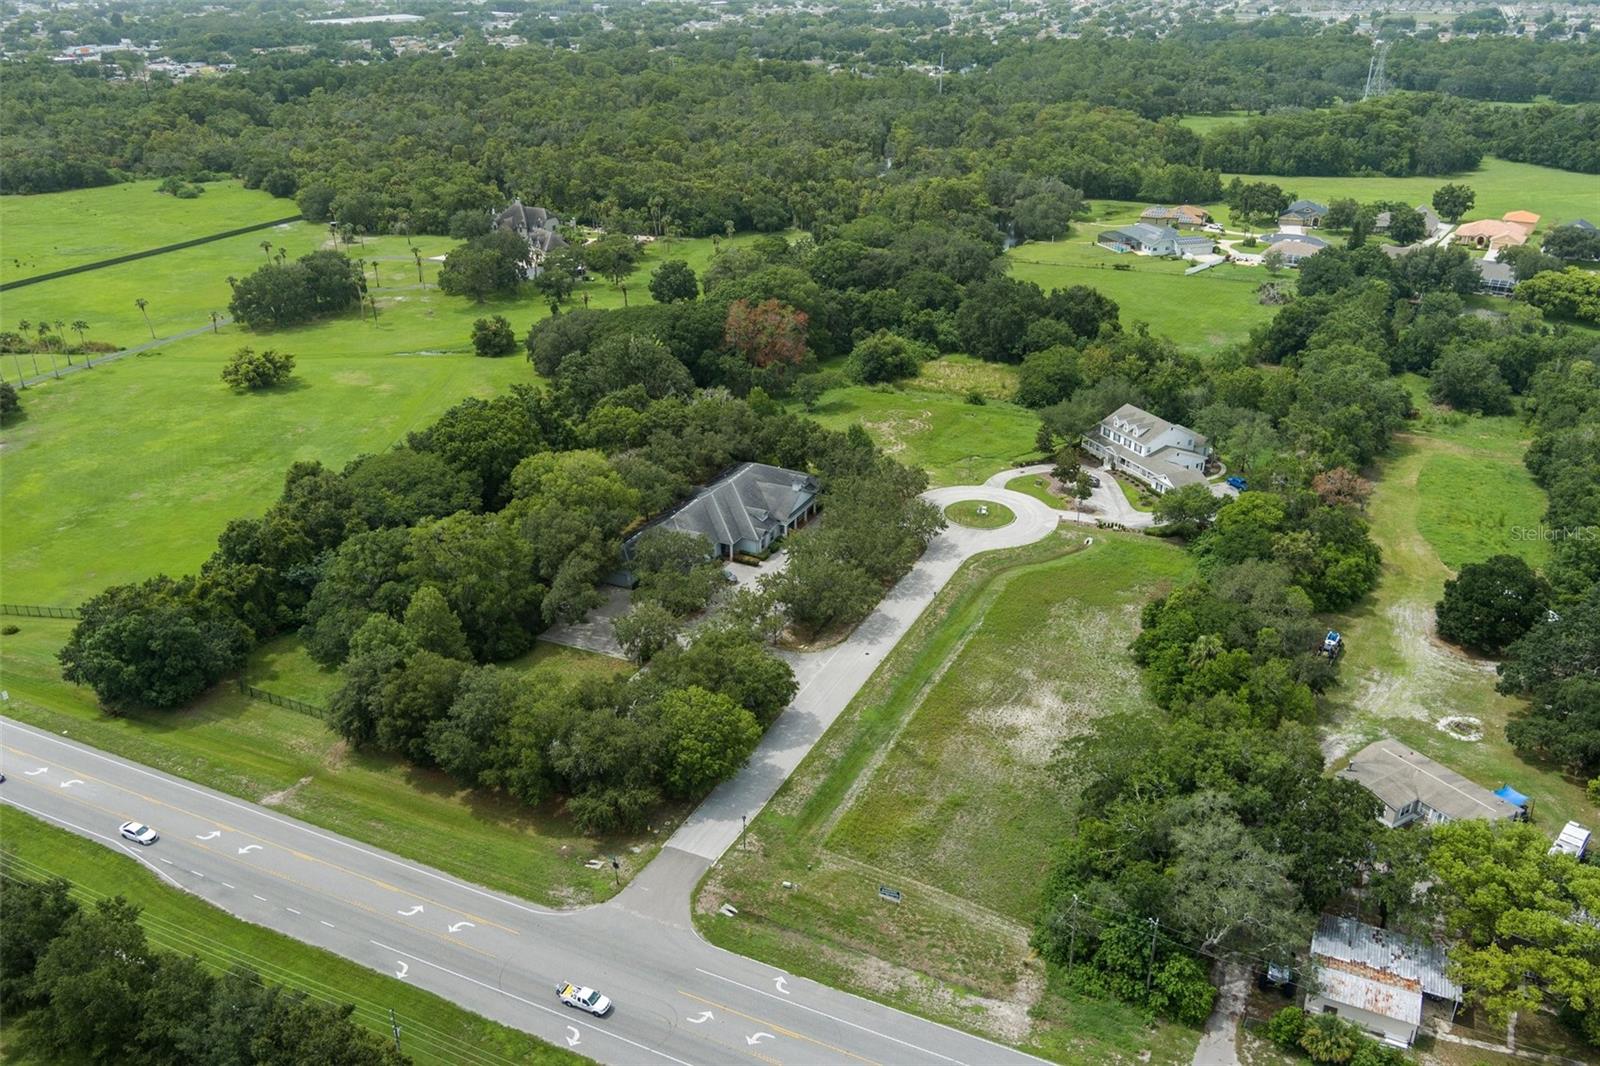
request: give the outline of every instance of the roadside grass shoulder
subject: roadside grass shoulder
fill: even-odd
[[[1047,843],[1061,836],[1071,801],[1048,767],[1057,745],[1101,712],[1143,701],[1136,670],[1118,653],[1137,627],[1138,609],[1153,590],[1181,578],[1191,564],[1180,550],[1146,538],[1110,533],[1085,550],[1078,537],[1056,534],[1034,545],[971,559],[944,588],[732,851],[711,871],[696,898],[696,923],[712,942],[1064,1062],[1188,1062],[1198,1034],[1149,1019],[1122,1004],[1086,999],[1056,986],[1027,943],[1048,859]],[[899,906],[878,898],[880,884],[904,891]],[[715,912],[726,901],[739,909],[732,919]]]
[[[1036,458],[1037,414],[1010,402],[993,401],[978,405],[952,393],[912,387],[849,386],[828,392],[809,415],[828,428],[842,431],[859,423],[883,449],[900,461],[927,469],[932,485],[977,484],[998,471]]]
[[[238,919],[194,896],[161,883],[149,869],[98,844],[9,807],[0,807],[5,853],[16,861],[18,874],[31,880],[60,877],[73,884],[73,894],[81,904],[120,895],[141,908],[141,922],[153,946],[194,957],[219,974],[240,963],[256,970],[266,982],[302,991],[318,1001],[355,1004],[354,1020],[389,1039],[391,1007],[402,1029],[404,1052],[419,1064],[481,1065],[583,1063],[586,1059],[474,1014],[438,996],[283,935]],[[6,1047],[6,1062],[15,1061]]]
[[[534,809],[494,794],[463,789],[447,776],[382,754],[353,751],[318,718],[246,698],[227,680],[184,709],[173,711],[130,711],[114,717],[101,711],[91,690],[62,681],[54,653],[65,643],[74,622],[19,618],[20,633],[0,637],[0,654],[8,696],[6,715],[252,802],[263,803],[292,816],[447,871],[467,880],[552,906],[570,906],[607,899],[617,891],[610,873],[585,869],[585,859],[621,855],[624,881],[651,859],[671,827],[664,823],[638,836],[586,837],[577,832],[553,802]],[[285,649],[271,660],[293,690],[282,694],[311,701],[326,679],[293,681],[308,676],[311,664]],[[543,654],[544,669],[562,671],[593,669],[565,650]]]
[[[277,198],[233,180],[206,183],[202,195],[188,201],[157,192],[159,181],[151,180],[57,193],[0,196],[0,228],[5,234],[0,263],[0,282],[6,282],[262,222],[297,215],[300,211],[294,200]]]

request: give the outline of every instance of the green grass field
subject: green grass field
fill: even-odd
[[[1188,1062],[1196,1034],[1172,1025],[1148,1025],[1138,1012],[1113,1002],[1087,1001],[1053,987],[1027,943],[1052,841],[1064,832],[1069,801],[1048,767],[1057,745],[1099,714],[1144,702],[1136,669],[1124,653],[1146,598],[1189,572],[1183,551],[1147,538],[1111,533],[1085,551],[1068,535],[973,559],[952,579],[751,827],[747,839],[710,873],[696,905],[702,931],[722,946],[1003,1039],[1060,1062]],[[893,885],[906,895],[900,907],[879,900],[877,885]],[[725,900],[740,909],[735,919],[714,913]]]
[[[377,753],[354,752],[319,719],[246,698],[226,681],[182,711],[132,711],[116,717],[102,714],[91,691],[62,681],[54,655],[67,639],[72,622],[19,618],[19,633],[0,637],[8,715],[253,802],[265,802],[290,815],[445,870],[469,880],[550,905],[575,905],[607,898],[616,891],[610,874],[585,869],[583,861],[603,855],[622,855],[624,878],[642,868],[665,837],[666,827],[634,837],[592,838],[579,834],[553,804],[534,809],[492,795],[464,790],[444,775]],[[261,687],[310,702],[324,701],[333,677],[320,671],[288,642],[269,643],[250,668],[250,680]],[[539,666],[568,673],[626,668],[620,661],[544,644],[514,665]],[[440,850],[430,842],[449,839],[452,847]]]
[[[1519,537],[1516,530],[1540,524],[1545,498],[1521,464],[1527,429],[1516,417],[1475,418],[1429,415],[1410,433],[1399,438],[1394,455],[1382,465],[1368,510],[1374,538],[1384,553],[1383,572],[1376,592],[1348,615],[1334,620],[1347,638],[1340,683],[1325,700],[1330,722],[1327,750],[1345,756],[1378,736],[1391,735],[1490,789],[1508,782],[1535,799],[1534,823],[1553,834],[1568,818],[1593,816],[1578,781],[1567,779],[1556,768],[1523,762],[1504,739],[1504,722],[1522,709],[1522,702],[1494,692],[1494,662],[1468,656],[1433,636],[1433,609],[1455,567],[1504,551],[1538,564],[1547,550],[1539,541]],[[1471,715],[1482,723],[1482,741],[1457,740],[1434,726],[1445,715]]]
[[[1009,480],[1004,487],[1008,489],[1026,494],[1040,500],[1053,508],[1061,510],[1070,510],[1074,502],[1051,491],[1049,481],[1046,475],[1025,474]]]
[[[468,395],[492,395],[517,382],[538,380],[520,355],[491,360],[470,355],[471,322],[489,313],[506,314],[520,335],[549,308],[533,294],[478,305],[432,287],[437,264],[424,264],[430,287],[421,291],[405,238],[384,236],[349,249],[353,257],[399,257],[382,263],[377,323],[353,315],[260,335],[229,326],[25,390],[25,415],[0,430],[7,504],[0,516],[0,535],[7,547],[1,573],[7,602],[72,605],[109,584],[192,570],[208,555],[227,520],[263,511],[280,491],[283,472],[295,460],[316,459],[338,467],[356,455],[385,449]],[[6,296],[6,318],[88,320],[88,337],[132,345],[150,337],[133,299],[143,293],[157,334],[164,336],[209,324],[209,310],[225,310],[228,274],[243,276],[266,259],[253,234],[27,288]],[[220,368],[236,348],[246,344],[289,351],[297,356],[296,379],[284,388],[239,396],[220,383]],[[651,248],[629,286],[629,302],[649,298],[644,280],[665,257],[684,258],[703,267],[711,253],[711,242],[681,240]],[[296,255],[326,240],[324,228],[300,223],[274,238]],[[593,307],[621,306],[622,291],[598,280],[587,287]],[[14,380],[32,361],[0,360],[0,376]],[[417,238],[426,255],[446,251],[452,242],[444,238]]]
[[[974,500],[954,502],[943,510],[950,522],[973,528],[989,529],[999,528],[1009,524],[1015,520],[1015,514],[1011,509],[1001,504]]]
[[[811,415],[828,428],[842,430],[859,422],[879,445],[900,461],[927,469],[932,485],[977,484],[998,471],[1037,458],[1035,443],[1038,421],[1036,413],[1008,402],[967,403],[961,394],[918,387],[849,386],[826,393]]]
[[[354,1020],[388,1038],[391,1032],[389,1011],[393,1009],[402,1029],[403,1051],[419,1064],[577,1064],[588,1060],[471,1013],[442,998],[324,951],[236,918],[194,896],[161,883],[149,869],[127,857],[9,807],[0,807],[0,835],[19,876],[35,881],[58,876],[73,884],[73,895],[83,904],[118,895],[141,907],[141,921],[153,946],[198,958],[209,968],[220,973],[239,963],[252,967],[268,982],[303,991],[315,1000],[355,1004]]]
[[[1050,289],[1085,284],[1117,302],[1125,329],[1139,322],[1147,323],[1153,333],[1169,337],[1186,350],[1198,353],[1212,352],[1247,339],[1250,328],[1271,318],[1277,309],[1260,304],[1255,290],[1269,279],[1262,269],[1225,265],[1187,277],[1183,272],[1191,263],[1132,255],[1116,255],[1093,243],[1104,227],[1099,224],[1079,224],[1072,235],[1062,241],[1022,244],[1007,252],[1011,277]],[[1139,206],[1118,204],[1114,217],[1136,217]]]
[[[1596,176],[1487,157],[1477,170],[1449,177],[1297,177],[1262,175],[1241,175],[1245,180],[1274,182],[1299,197],[1326,202],[1334,198],[1349,197],[1363,203],[1380,200],[1400,200],[1411,204],[1428,203],[1437,187],[1450,182],[1463,183],[1475,189],[1476,204],[1463,221],[1499,217],[1511,210],[1530,210],[1543,216],[1536,232],[1544,232],[1558,224],[1597,213]],[[1212,210],[1226,220],[1228,209],[1220,204]],[[1233,176],[1224,174],[1224,183]]]
[[[293,199],[280,199],[232,180],[205,184],[205,192],[196,199],[182,200],[156,192],[159,182],[152,180],[53,194],[0,197],[0,282],[5,282],[297,214],[299,210]]]

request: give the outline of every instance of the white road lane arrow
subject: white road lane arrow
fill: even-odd
[[[399,968],[396,972],[396,977],[404,979],[407,975],[409,968],[408,963],[402,960],[396,960]]]
[[[476,928],[475,923],[468,921],[460,921],[449,925],[447,930],[451,933],[456,933],[465,928]]]
[[[775,1035],[764,1031],[760,1031],[746,1038],[747,1044],[753,1046],[758,1044],[764,1039],[776,1039]]]
[[[256,850],[262,850],[262,846],[257,844],[250,844],[239,848],[236,852],[240,855],[244,855]]]
[[[73,778],[61,783],[59,787],[64,789],[75,785],[79,785],[85,783],[82,779]]]
[[[25,771],[25,776],[36,776],[48,772],[48,767],[40,767],[30,771]]]
[[[704,1011],[699,1014],[686,1019],[693,1024],[701,1024],[714,1019],[714,1014],[710,1011]]]
[[[220,831],[213,830],[209,833],[200,835],[197,835],[196,839],[206,841],[215,839],[221,836]]]
[[[423,905],[415,905],[407,910],[397,910],[397,914],[404,916],[414,916],[423,913],[424,909]]]
[[[574,1026],[567,1026],[567,1035],[566,1039],[569,1047],[575,1046],[580,1043],[580,1034],[578,1029]]]
[[[786,977],[779,976],[774,979],[775,986],[777,991],[785,995],[790,995],[789,991],[786,986]]]

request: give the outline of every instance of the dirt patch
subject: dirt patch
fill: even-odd
[[[1013,995],[1003,1000],[961,992],[910,969],[870,955],[844,956],[840,953],[829,952],[839,956],[835,961],[855,974],[864,987],[878,995],[908,1000],[916,1005],[918,1012],[938,1017],[958,1014],[982,1032],[1005,1043],[1022,1044],[1028,1039],[1032,1025],[1029,1013],[1039,1000],[1045,985],[1043,977],[1035,967],[1026,968],[1013,987]]]
[[[261,805],[269,807],[277,807],[286,803],[301,789],[312,781],[313,777],[309,775],[300,779],[293,785],[286,789],[270,793],[264,796],[258,801]]]
[[[1436,723],[1434,727],[1455,739],[1470,742],[1482,741],[1484,735],[1482,720],[1474,716],[1458,715],[1441,717]]]
[[[327,751],[324,758],[324,766],[330,770],[338,770],[345,764],[349,753],[349,743],[342,739],[332,744]]]
[[[931,428],[932,418],[932,411],[924,409],[914,416],[864,422],[862,427],[879,440],[880,446],[886,453],[893,454],[907,450],[908,444],[904,438],[913,434],[926,432]]]

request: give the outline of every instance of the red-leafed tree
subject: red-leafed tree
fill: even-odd
[[[740,298],[729,306],[724,332],[724,341],[754,366],[764,367],[777,363],[795,365],[802,361],[806,351],[808,317],[806,313],[775,299],[770,299],[754,304]]]
[[[1351,506],[1364,509],[1373,490],[1372,482],[1343,467],[1336,467],[1315,476],[1311,487],[1323,503],[1333,506]]]

